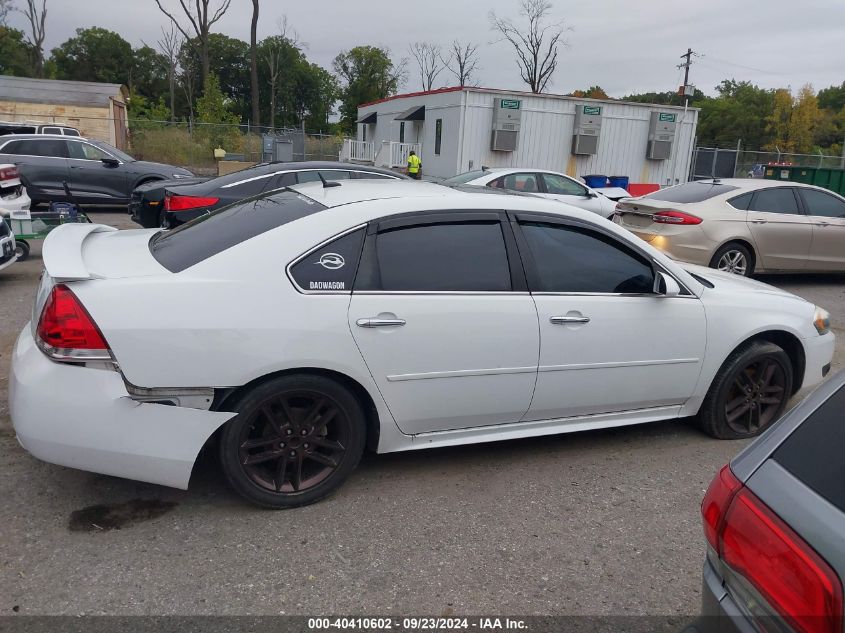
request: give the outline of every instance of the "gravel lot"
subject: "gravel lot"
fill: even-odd
[[[5,396],[10,351],[18,332],[28,319],[41,265],[39,245],[34,246],[31,259],[0,272],[0,494],[4,500],[0,509],[0,615],[23,614],[482,614],[690,615],[698,612],[703,543],[697,505],[712,476],[745,443],[710,440],[685,421],[485,445],[368,457],[336,495],[317,505],[285,512],[255,510],[230,493],[210,460],[196,470],[190,491],[185,492],[52,466],[32,459],[13,439]],[[830,309],[839,338],[834,368],[845,366],[845,276],[780,276],[764,279]],[[133,226],[125,213],[93,212],[94,220],[125,228]],[[73,513],[99,504],[118,505],[110,514],[100,507],[82,515]]]

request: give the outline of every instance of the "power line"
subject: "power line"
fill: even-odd
[[[700,57],[716,63],[725,65],[732,66],[759,73],[780,76],[783,74],[744,65],[710,56],[711,55],[701,54]]]

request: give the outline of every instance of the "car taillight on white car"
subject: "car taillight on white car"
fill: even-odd
[[[206,197],[181,195],[168,193],[165,197],[164,204],[165,211],[174,212],[185,211],[213,206],[219,202],[219,197]]]
[[[725,466],[710,484],[701,506],[705,536],[711,548],[720,560],[726,587],[734,598],[750,615],[763,621],[780,616],[798,633],[841,633],[843,613],[843,587],[838,575],[804,540],[735,477],[729,466]]]
[[[39,348],[53,360],[67,362],[112,361],[113,357],[110,349],[102,333],[87,311],[73,292],[65,284],[58,284],[52,288],[42,310],[36,331],[36,338]]]
[[[667,210],[665,211],[660,211],[653,214],[652,219],[653,222],[658,223],[680,225],[697,225],[702,223],[702,219],[694,215],[685,212],[674,210]]]
[[[20,180],[20,174],[19,169],[15,166],[0,168],[0,181],[15,180]]]

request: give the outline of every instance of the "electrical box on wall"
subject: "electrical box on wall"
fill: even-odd
[[[491,140],[491,151],[513,151],[517,150],[521,121],[521,101],[517,99],[494,98],[493,121]]]
[[[658,112],[652,112],[650,122],[647,151],[646,158],[653,160],[667,160],[671,158],[672,147],[675,136],[677,121],[677,115],[674,113]]]
[[[574,126],[572,149],[572,153],[578,155],[584,155],[597,154],[598,146],[602,123],[602,113],[603,107],[599,105],[594,105],[578,104],[576,108]]]

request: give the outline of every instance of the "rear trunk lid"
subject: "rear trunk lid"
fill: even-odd
[[[653,222],[654,214],[663,211],[680,211],[694,214],[694,212],[687,208],[689,205],[678,203],[674,203],[657,200],[629,199],[617,203],[616,212],[622,225],[631,230],[658,233],[671,224]]]

